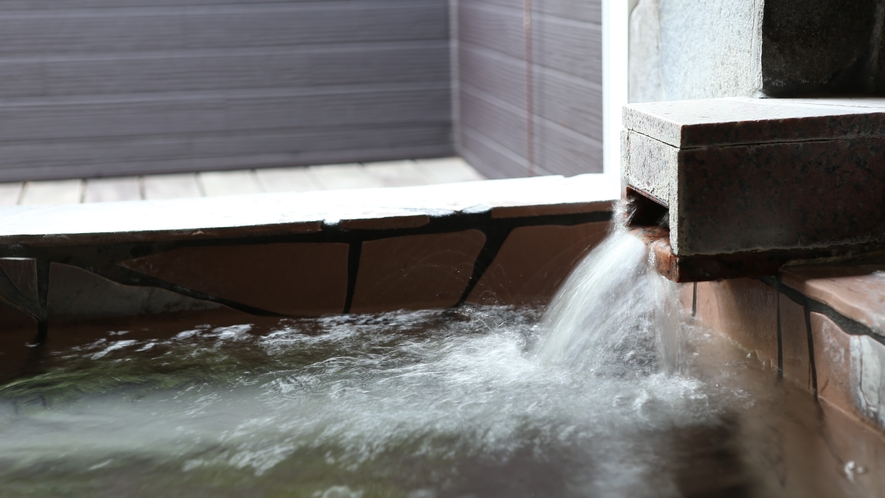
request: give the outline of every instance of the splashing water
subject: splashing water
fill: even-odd
[[[101,333],[90,343],[50,349],[37,371],[0,385],[0,496],[298,496],[322,498],[530,497],[760,495],[760,481],[782,495],[784,468],[766,465],[773,433],[756,420],[800,420],[796,415],[777,418],[784,392],[748,391],[743,352],[704,370],[687,351],[710,344],[711,339],[680,322],[674,285],[651,271],[643,242],[617,230],[580,265],[547,310],[491,306],[217,326],[201,325],[157,332],[155,338],[124,330]],[[786,427],[798,436],[800,455],[821,430]],[[824,489],[817,479],[790,479],[790,485]],[[820,476],[841,467],[822,460]],[[766,456],[743,457],[743,444]],[[799,411],[805,398],[796,398],[787,405]],[[779,445],[779,461],[791,461]],[[876,473],[858,474],[858,482]]]
[[[647,375],[661,368],[670,373],[677,373],[682,367],[682,350],[680,333],[683,327],[677,304],[677,286],[655,272],[645,244],[622,228],[618,228],[590,253],[579,265],[551,303],[543,322],[546,334],[538,353],[541,361],[606,375]]]

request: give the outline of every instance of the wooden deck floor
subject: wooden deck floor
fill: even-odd
[[[246,194],[266,192],[295,192],[302,191],[425,185],[480,180],[485,178],[460,158],[437,159],[313,166],[276,169],[243,170],[200,173],[93,179],[45,181],[0,184],[0,205],[72,204],[98,202],[165,199]]]

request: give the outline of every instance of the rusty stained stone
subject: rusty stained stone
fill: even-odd
[[[885,336],[885,263],[876,265],[787,267],[783,273],[783,280],[786,285],[818,301],[828,305],[841,314],[864,325],[880,336]]]
[[[778,364],[777,323],[777,292],[774,288],[759,281],[751,279],[734,279],[722,281],[698,283],[697,296],[697,319],[710,328],[729,337],[755,356],[766,367],[776,372]]]
[[[610,226],[609,222],[595,222],[571,226],[548,226],[518,227],[511,231],[495,258],[467,299],[467,302],[485,304],[522,304],[548,301],[582,258],[605,237]]]
[[[37,279],[37,273],[36,260],[31,258],[0,258],[0,267],[6,274],[16,287],[25,297],[34,301],[38,300]]]
[[[14,288],[9,290],[9,295],[0,294],[0,328],[11,330],[29,329],[31,336],[35,335],[37,321],[31,316],[39,312],[36,308],[38,300],[37,271],[36,260],[29,258],[0,258],[0,271],[6,275]]]
[[[393,237],[363,242],[352,304],[350,311],[354,313],[370,313],[406,309],[447,308],[458,303],[471,277],[477,257],[486,241],[486,236],[480,230],[472,229],[458,232]]]
[[[783,374],[784,378],[809,391],[813,390],[812,370],[805,315],[805,309],[803,305],[797,303],[782,293],[778,297],[783,366]]]
[[[126,285],[115,282],[78,267],[59,263],[52,263],[50,267],[48,297],[48,306],[49,322],[73,322],[114,317],[144,315],[188,311],[215,309],[220,308],[219,304],[195,299],[160,288]]]
[[[851,350],[851,336],[845,332],[829,318],[816,312],[811,312],[810,315],[817,381],[818,396],[847,413],[859,416],[858,411],[852,399]]]
[[[672,250],[669,240],[669,232],[664,228],[653,226],[631,228],[631,233],[643,240],[655,256],[656,269],[662,275],[676,282],[698,282],[737,278],[750,278],[777,275],[784,265],[796,261],[812,261],[822,258],[861,258],[866,254],[879,254],[882,244],[871,244],[840,246],[835,247],[743,252],[711,255],[677,256]],[[836,272],[850,273],[846,266]],[[791,266],[787,271],[795,273]]]
[[[347,262],[349,245],[341,243],[270,243],[264,244],[217,246],[201,246],[181,248],[123,262],[121,266],[194,290],[260,309],[291,316],[316,316],[343,312],[347,290]]]
[[[371,230],[383,230],[392,229],[415,228],[427,225],[430,221],[430,215],[422,214],[411,216],[397,216],[357,219],[349,219],[341,220],[339,225],[342,229]]]

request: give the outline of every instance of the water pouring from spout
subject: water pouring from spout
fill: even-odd
[[[538,350],[538,357],[542,362],[588,371],[602,375],[648,375],[662,370],[668,373],[678,373],[682,367],[681,327],[682,319],[678,304],[678,289],[676,284],[659,275],[654,269],[653,254],[649,253],[646,244],[618,225],[608,237],[583,260],[564,284],[548,308],[542,324],[546,334]]]

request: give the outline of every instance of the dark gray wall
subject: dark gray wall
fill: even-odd
[[[448,0],[95,0],[0,0],[0,181],[70,177],[99,176],[443,156],[452,154],[449,29]]]
[[[457,45],[456,140],[458,152],[483,174],[493,178],[527,176],[527,95],[525,38],[523,24],[523,0],[457,0]],[[602,171],[602,86],[601,15],[600,0],[533,0],[532,28],[534,105],[534,174],[572,174]]]

